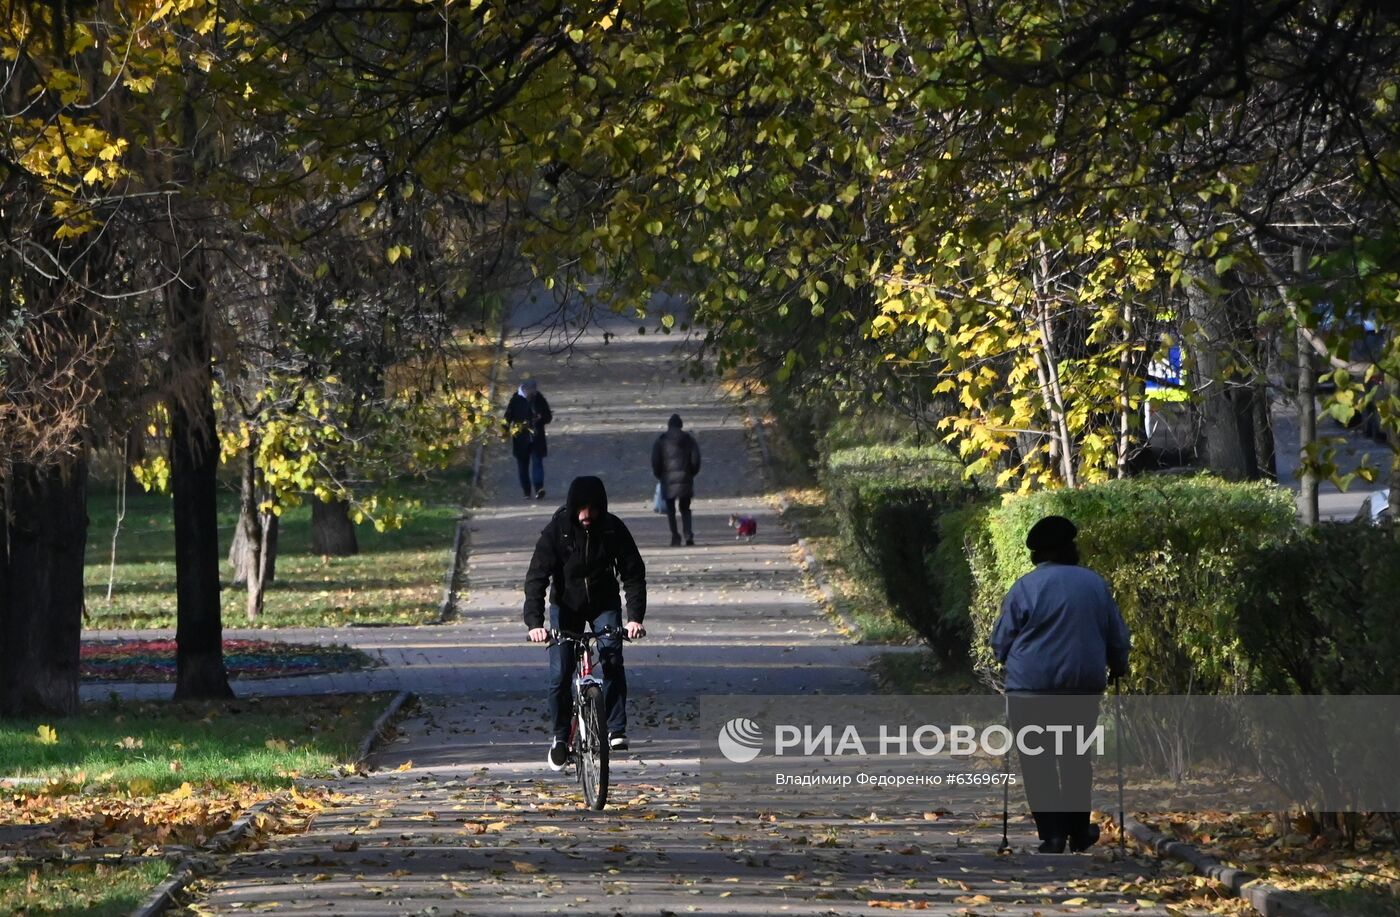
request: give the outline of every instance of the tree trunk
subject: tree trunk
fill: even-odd
[[[13,465],[9,482],[4,565],[6,570],[0,604],[0,651],[7,663],[0,670],[0,712],[7,716],[66,716],[78,711],[81,633],[84,608],[83,569],[88,523],[86,508],[87,463],[85,455],[66,464],[43,469],[21,464]]]
[[[129,430],[125,438],[125,452],[124,459],[126,466],[123,470],[124,485],[127,496],[135,496],[145,492],[143,487],[137,479],[132,469],[146,458],[145,437],[144,432],[138,425]]]
[[[1312,459],[1310,448],[1317,438],[1315,374],[1312,362],[1312,349],[1301,314],[1295,313],[1296,335],[1297,401],[1296,405],[1299,435],[1300,500],[1303,525],[1314,526],[1319,523],[1319,477]],[[1295,277],[1303,277],[1306,264],[1302,246],[1295,246],[1293,252],[1293,271]]]
[[[171,478],[176,549],[177,624],[177,678],[175,700],[233,697],[223,660],[217,524],[217,451],[214,413],[210,389],[204,388],[190,399],[198,402],[191,406],[176,398],[171,405]]]
[[[334,556],[350,556],[358,554],[358,545],[354,525],[349,516],[349,504],[342,500],[325,502],[312,498],[312,518],[311,545],[313,553]]]
[[[228,561],[232,568],[231,586],[247,586],[250,568],[257,563],[257,555],[261,545],[257,507],[255,449],[250,447],[242,459],[239,516],[229,550]]]
[[[1046,246],[1042,243],[1040,259],[1040,279],[1037,285],[1036,319],[1041,335],[1041,350],[1043,357],[1037,364],[1040,385],[1054,434],[1059,443],[1058,454],[1061,478],[1066,487],[1077,487],[1074,443],[1068,426],[1066,408],[1060,381],[1053,327],[1051,320],[1049,283],[1050,267]]]
[[[275,577],[278,545],[280,530],[280,517],[274,513],[263,513],[261,519],[262,549],[260,553],[262,568],[260,579],[261,584],[265,588],[273,584]]]
[[[1250,386],[1238,377],[1235,357],[1238,343],[1221,289],[1221,281],[1209,261],[1192,252],[1190,238],[1184,226],[1177,226],[1177,247],[1183,257],[1184,295],[1184,329],[1193,329],[1183,335],[1196,375],[1191,387],[1198,393],[1203,432],[1203,449],[1207,468],[1228,480],[1246,480],[1259,476],[1253,460],[1254,420]]]
[[[178,268],[178,277],[167,286],[168,353],[171,481],[176,549],[177,641],[175,700],[232,698],[223,658],[217,520],[217,471],[219,447],[213,398],[212,337],[208,284],[211,270],[198,223],[202,213],[198,201],[183,199],[174,214],[180,222],[163,223],[166,265]],[[178,114],[181,145],[171,164],[175,180],[192,192],[200,186],[205,168],[205,150],[196,105],[206,78],[193,67]]]
[[[1252,409],[1249,420],[1252,439],[1251,452],[1254,476],[1276,482],[1278,478],[1276,450],[1268,385],[1264,377],[1252,383],[1249,388],[1249,404]]]
[[[250,622],[256,621],[262,614],[266,588],[271,582],[274,569],[277,531],[277,516],[270,514],[254,513],[253,517],[256,521],[256,529],[249,543],[249,549],[246,555],[248,562],[246,615]]]
[[[1133,412],[1131,396],[1132,392],[1132,355],[1131,344],[1133,336],[1133,313],[1131,305],[1124,305],[1123,320],[1125,327],[1125,344],[1119,363],[1119,408],[1116,455],[1116,477],[1122,479],[1128,477],[1130,453],[1132,442],[1132,422]]]
[[[256,462],[257,438],[251,442],[243,458],[240,495],[240,513],[229,555],[229,561],[233,568],[233,585],[247,587],[247,616],[249,621],[255,621],[261,615],[265,590],[274,581],[279,524],[279,518],[276,514],[262,511],[261,507],[266,495],[260,485]]]
[[[213,398],[207,306],[206,263],[197,253],[186,258],[185,280],[171,285],[169,294],[171,345],[170,454],[176,560],[177,617],[177,678],[174,696],[177,700],[233,697],[223,660],[217,520],[217,484],[218,444]]]

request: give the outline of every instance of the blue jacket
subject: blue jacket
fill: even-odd
[[[1046,562],[1018,579],[1006,596],[990,642],[997,659],[1006,665],[1006,692],[1102,693],[1107,683],[1106,668],[1116,675],[1126,673],[1130,642],[1127,627],[1105,581],[1097,573],[1080,566]]]

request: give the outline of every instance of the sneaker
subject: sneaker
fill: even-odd
[[[546,492],[544,488],[541,488],[536,491],[534,495],[534,499],[544,499]]]
[[[615,733],[609,736],[609,746],[611,750],[618,751],[625,751],[629,749],[629,743],[626,735],[622,733]]]
[[[567,761],[567,748],[565,743],[556,740],[551,745],[547,758],[547,762],[551,770],[558,771],[563,770]]]

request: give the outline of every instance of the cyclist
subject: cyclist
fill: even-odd
[[[608,499],[602,479],[585,475],[572,480],[565,503],[540,533],[525,581],[524,621],[531,642],[544,642],[550,638],[545,625],[545,594],[549,586],[550,626],[554,629],[578,633],[586,621],[595,633],[607,628],[624,631],[629,639],[645,636],[644,619],[646,602],[645,567],[633,537],[622,521],[608,512]],[[550,647],[550,679],[549,702],[552,730],[548,762],[553,770],[561,770],[566,763],[575,657],[559,644]],[[626,730],[626,681],[621,636],[599,640],[599,654],[603,669],[603,694],[611,750],[628,750]],[[626,593],[625,619],[619,581]]]

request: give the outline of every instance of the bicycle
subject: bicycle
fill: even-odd
[[[548,645],[565,644],[574,652],[576,661],[572,686],[572,715],[566,762],[575,766],[586,804],[592,810],[602,810],[606,804],[609,773],[609,748],[601,677],[594,672],[601,669],[596,646],[597,639],[618,637],[625,641],[629,639],[623,629],[608,627],[599,632],[582,634],[551,630]]]

